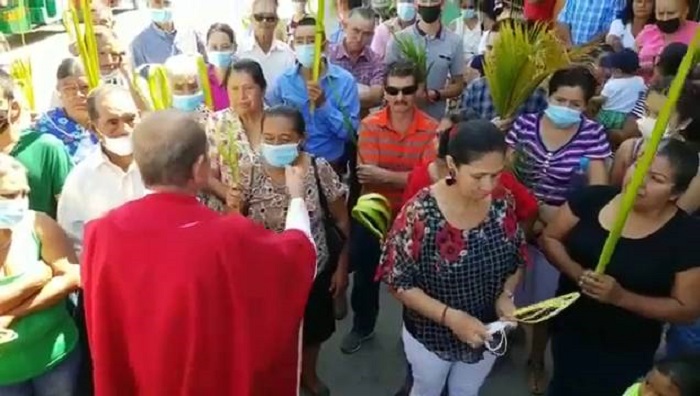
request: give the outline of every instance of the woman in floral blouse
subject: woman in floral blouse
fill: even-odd
[[[506,147],[503,133],[489,121],[478,120],[460,123],[448,146],[448,177],[421,191],[406,204],[394,223],[386,240],[378,274],[393,290],[395,296],[405,305],[403,339],[405,352],[414,373],[413,393],[423,396],[439,396],[445,383],[451,395],[476,396],[497,358],[485,350],[485,343],[492,341],[485,325],[498,320],[512,320],[515,308],[512,297],[524,262],[525,242],[523,232],[519,227],[511,193],[499,186],[499,177],[504,168]]]
[[[227,148],[234,147],[238,157],[240,165],[239,169],[246,168],[246,164],[251,163],[260,148],[262,121],[264,107],[263,98],[267,85],[261,66],[253,60],[244,59],[233,63],[227,71],[224,78],[224,82],[228,92],[230,107],[222,111],[211,114],[206,126],[209,141],[212,172],[209,189],[213,196],[207,200],[207,205],[216,210],[224,210],[221,202],[225,200],[228,189],[235,186],[235,180],[239,179],[241,175],[233,175],[219,152],[219,147]],[[232,146],[231,139],[235,142]]]
[[[87,78],[80,60],[76,58],[66,58],[60,64],[57,71],[57,89],[61,105],[52,109],[43,114],[36,122],[35,129],[39,132],[53,135],[63,142],[74,162],[78,163],[97,146],[97,137],[89,132],[89,118],[87,108],[87,96],[89,89]]]
[[[300,166],[306,170],[304,181],[307,207],[310,217],[311,230],[317,249],[317,275],[309,297],[304,322],[301,385],[312,395],[328,395],[328,389],[319,379],[316,372],[316,366],[321,344],[331,337],[335,329],[335,320],[333,308],[333,299],[345,293],[348,281],[347,246],[330,246],[326,228],[326,216],[330,216],[337,227],[345,236],[349,235],[349,221],[345,201],[346,189],[329,163],[321,158],[316,158],[300,151],[305,137],[305,125],[302,114],[294,107],[278,106],[265,111],[262,126],[261,156],[255,157],[252,162],[242,165],[239,188],[231,191],[227,200],[228,206],[241,211],[270,230],[283,231],[290,199],[285,186],[285,167],[292,164]]]

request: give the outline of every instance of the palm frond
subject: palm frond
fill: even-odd
[[[484,67],[484,75],[487,80],[495,109],[501,118],[509,118],[516,115],[517,111],[541,84],[548,77],[555,71],[575,63],[582,62],[594,50],[594,46],[584,46],[568,50],[563,42],[559,40],[549,26],[541,23],[527,24],[517,21],[501,25],[498,38],[494,44],[493,49],[488,55]]]
[[[418,84],[423,83],[426,81],[432,67],[432,63],[429,64],[426,46],[417,42],[412,36],[398,33],[394,33],[393,36],[395,45],[396,45],[402,58],[414,64],[417,69],[419,79]]]

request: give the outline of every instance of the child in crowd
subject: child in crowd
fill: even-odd
[[[627,390],[623,396],[695,396],[700,395],[700,355],[693,355],[685,357],[673,359],[666,359],[657,363],[642,381],[633,385]]]
[[[605,101],[600,112],[598,113],[597,120],[608,129],[619,129],[623,126],[627,116],[632,110],[636,102],[642,93],[647,89],[643,79],[635,74],[639,68],[639,59],[636,53],[630,49],[623,49],[622,51],[610,54],[601,60],[601,67],[609,69],[611,73],[610,77],[604,85],[601,94]]]

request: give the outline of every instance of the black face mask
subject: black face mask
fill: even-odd
[[[430,24],[436,22],[440,18],[441,12],[441,5],[435,6],[418,6],[418,13],[423,21]]]
[[[679,30],[680,26],[680,18],[674,18],[667,20],[663,21],[659,20],[655,22],[657,26],[663,33],[669,34],[674,33]]]

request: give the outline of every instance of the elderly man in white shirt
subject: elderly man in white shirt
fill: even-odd
[[[254,60],[260,64],[268,87],[266,91],[271,92],[278,77],[295,64],[296,58],[292,49],[285,43],[275,38],[275,30],[279,20],[276,0],[254,0],[252,6],[252,16],[253,34],[249,39],[242,42],[236,54],[238,59],[248,58]]]
[[[86,223],[129,201],[143,197],[146,192],[139,170],[134,162],[131,135],[135,126],[139,121],[139,112],[128,89],[118,86],[106,84],[98,88],[88,96],[87,105],[93,132],[99,136],[100,145],[70,172],[66,179],[58,205],[57,216],[58,221],[73,242],[77,252],[82,250],[83,231]]]

